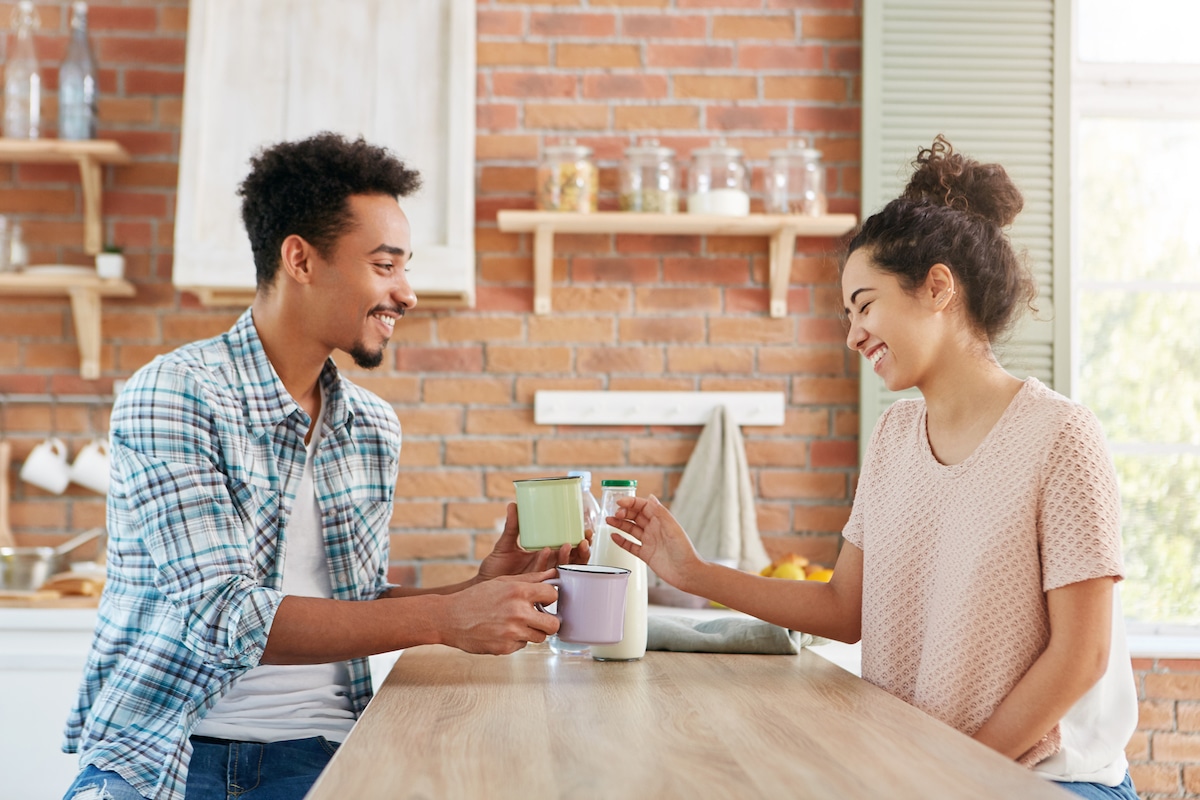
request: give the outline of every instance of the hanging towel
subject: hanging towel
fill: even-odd
[[[716,408],[700,436],[686,466],[671,506],[671,512],[689,535],[699,555],[707,560],[720,560],[737,564],[739,569],[756,573],[770,562],[757,530],[755,500],[741,431],[730,410],[723,405]]]

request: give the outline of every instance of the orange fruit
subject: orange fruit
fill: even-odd
[[[828,568],[821,568],[809,573],[806,579],[824,582],[829,582],[833,575],[833,570]]]

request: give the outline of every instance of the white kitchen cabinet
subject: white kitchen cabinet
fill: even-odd
[[[97,610],[89,608],[0,608],[0,751],[3,755],[4,777],[0,785],[0,800],[60,800],[77,771],[77,755],[61,752],[66,717],[74,701],[92,639]],[[380,685],[400,653],[390,653],[371,657],[373,684]]]
[[[475,0],[191,0],[190,5],[173,270],[174,284],[215,305],[244,305],[254,296],[255,272],[236,189],[249,170],[249,158],[263,146],[330,130],[386,147],[423,175],[422,189],[402,202],[412,227],[413,259],[408,277],[423,307],[474,306],[475,286],[474,217],[475,68]]]
[[[66,718],[75,697],[92,637],[96,616],[95,609],[32,609],[0,608],[0,753],[4,754],[4,778],[0,794],[6,800],[60,800],[77,771],[77,756],[63,753],[61,747]]]

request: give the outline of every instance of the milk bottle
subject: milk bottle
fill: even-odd
[[[642,658],[646,652],[648,591],[647,570],[645,563],[612,541],[612,533],[623,534],[605,523],[601,525],[596,548],[596,559],[594,563],[628,569],[630,573],[627,585],[623,637],[619,643],[610,645],[594,645],[591,649],[592,657],[597,660],[606,661],[636,660]],[[602,517],[612,516],[617,507],[615,501],[619,496],[634,496],[636,492],[636,480],[602,480]]]

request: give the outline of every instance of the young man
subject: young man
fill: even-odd
[[[396,201],[419,188],[419,176],[381,148],[327,133],[260,152],[240,189],[258,277],[254,304],[226,334],[163,355],[133,375],[114,406],[111,423],[113,470],[108,505],[109,575],[79,698],[68,722],[65,750],[81,753],[82,770],[66,798],[220,798],[254,788],[254,798],[302,798],[370,698],[368,655],[426,643],[444,643],[470,652],[506,654],[557,631],[557,619],[534,608],[557,597],[545,580],[562,561],[587,559],[589,545],[531,554],[518,549],[515,507],[510,504],[504,533],[473,581],[421,591],[387,584],[388,538],[400,446],[400,426],[391,405],[340,377],[330,355],[339,348],[363,368],[378,366],[394,326],[417,301],[405,275],[412,252],[408,220]]]

